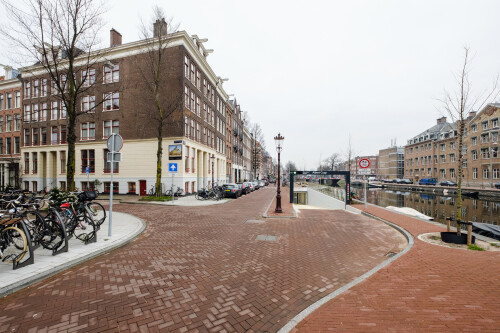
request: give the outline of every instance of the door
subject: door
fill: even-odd
[[[147,195],[146,180],[139,180],[140,190],[140,196],[145,196]]]

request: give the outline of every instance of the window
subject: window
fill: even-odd
[[[52,104],[51,115],[51,119],[53,120],[57,120],[58,118],[58,111],[59,113],[58,107],[58,103],[57,101],[53,101]]]
[[[441,163],[445,163],[446,161],[446,155],[440,155],[440,157]]]
[[[477,140],[478,142],[477,137],[473,137],[472,140],[472,145],[477,145]]]
[[[483,130],[487,130],[488,128],[488,121],[484,121],[483,123],[482,121],[482,128]]]
[[[86,173],[86,169],[88,165],[89,169],[90,174],[91,173],[95,173],[95,150],[91,149],[87,150],[83,150],[81,151],[82,163],[82,167],[81,171],[82,173]]]
[[[41,82],[41,96],[43,97],[47,96],[48,92],[48,83],[47,79],[42,79]]]
[[[59,186],[62,191],[66,191],[66,181],[60,181],[59,184],[60,182],[60,186]]]
[[[185,57],[184,70],[185,77],[189,79],[189,59],[186,55]]]
[[[41,128],[41,145],[47,145],[47,129],[45,128]]]
[[[0,138],[0,155],[2,155],[4,150],[3,149],[3,138]]]
[[[191,82],[195,83],[195,67],[194,63],[191,62],[191,73],[190,78]]]
[[[192,148],[191,161],[192,162],[191,166],[191,170],[194,174],[196,171],[195,156],[196,152],[195,148]]]
[[[111,183],[109,182],[104,182],[104,193],[110,193],[111,185]],[[113,182],[113,192],[114,194],[118,194],[119,192],[119,183],[117,182]]]
[[[128,193],[131,194],[136,194],[136,183],[134,182],[129,182],[127,183],[128,185]]]
[[[483,169],[483,179],[489,179],[489,169]]]
[[[32,158],[33,162],[32,167],[32,173],[35,174],[37,173],[38,169],[38,165],[37,161],[38,161],[37,157],[37,153],[35,152],[33,153],[32,154]]]
[[[186,153],[184,167],[185,165],[185,172],[189,172],[190,169],[189,166],[190,159],[189,158],[190,147],[188,146],[186,146]]]
[[[33,192],[37,192],[37,181],[32,181],[32,190]]]
[[[110,68],[105,66],[104,69],[104,83],[108,83],[119,82],[119,65],[117,64]]]
[[[32,131],[32,142],[33,146],[38,146],[39,144],[39,129],[37,128],[33,128]]]
[[[110,173],[111,171],[111,158],[110,154],[108,157],[109,150],[105,149],[104,152],[104,173]],[[119,171],[119,162],[113,162],[113,173],[118,173]]]
[[[85,112],[89,112],[94,113],[95,111],[95,96],[84,96],[82,99],[82,111]]]
[[[481,155],[483,159],[486,159],[490,157],[489,150],[488,148],[482,148],[481,151]]]
[[[46,103],[42,103],[42,111],[40,115],[40,121],[45,121],[47,120],[48,108],[48,104]]]
[[[33,83],[33,96],[34,98],[39,97],[39,80],[34,80]]]
[[[2,94],[0,94],[0,110],[3,110],[4,108],[4,95]]]
[[[66,127],[65,125],[61,125],[60,136],[60,140],[61,142],[59,143],[64,144],[66,143]]]
[[[444,151],[446,148],[446,143],[445,145],[444,143],[440,145],[441,151]]]
[[[445,179],[443,178],[446,178],[446,170],[445,169],[442,169],[440,170],[441,178]]]
[[[8,132],[11,132],[12,130],[12,115],[7,115],[6,118],[6,130],[4,131]]]
[[[24,153],[24,172],[25,174],[29,174],[30,166],[30,164],[29,153]]]
[[[20,137],[14,137],[14,154],[19,154],[20,152]]]
[[[188,137],[189,137],[189,121],[187,116],[185,116],[185,136]]]
[[[455,179],[455,169],[449,169],[450,175],[451,178],[454,179]]]
[[[82,123],[81,126],[81,139],[82,141],[91,140],[95,140],[95,123],[93,122],[88,122],[86,123]]]
[[[66,160],[66,153],[65,151],[61,151],[60,154],[60,166],[61,174],[65,174],[66,172],[67,163]]]
[[[197,69],[196,74],[196,86],[198,90],[201,90],[201,75],[199,71]]]
[[[114,93],[109,93],[105,94],[104,99],[104,110],[107,111],[115,110],[119,110],[119,92],[112,92]]]
[[[477,132],[477,124],[473,124],[471,127],[473,133]]]
[[[472,160],[477,160],[477,151],[476,150],[472,150]]]
[[[450,157],[450,162],[455,162],[455,154],[451,154],[449,155]]]
[[[11,109],[12,107],[12,93],[7,93],[6,96],[6,107],[7,109]]]
[[[491,122],[491,127],[493,128],[497,128],[498,126],[498,118],[494,118],[496,119],[492,119]]]
[[[196,113],[199,117],[201,112],[201,111],[200,108],[201,110],[200,105],[200,99],[197,95],[196,97]]]
[[[477,179],[478,168],[477,170],[477,168],[473,168],[473,179]]]
[[[63,91],[67,91],[68,89],[67,80],[67,76],[63,74],[63,75],[60,76],[60,82],[61,88]]]
[[[203,93],[206,97],[207,95],[207,80],[205,79],[203,79]]]
[[[112,133],[117,134],[119,134],[119,120],[106,120],[108,121],[104,121],[104,129],[103,134],[104,132],[104,138],[105,138],[109,137]]]
[[[65,119],[67,115],[67,111],[66,107],[62,102],[61,107],[61,113],[60,117],[61,119]]]
[[[489,141],[489,134],[482,134],[481,137],[481,142],[484,143],[488,143]]]
[[[500,169],[498,168],[494,168],[493,171],[493,179],[498,179],[499,177],[499,176],[500,172],[499,174]]]
[[[91,191],[95,190],[95,182],[90,182],[85,181],[81,182],[81,190],[84,191]]]
[[[21,115],[19,114],[15,114],[14,117],[14,131],[20,131]]]
[[[39,114],[39,105],[37,104],[33,104],[33,108],[32,117],[31,121],[34,122],[38,122]]]
[[[31,145],[30,138],[30,129],[24,129],[24,142],[25,146],[29,146]]]
[[[0,133],[3,133],[3,128],[4,128],[3,124],[4,120],[3,116],[0,116]]]
[[[89,69],[88,71],[86,70],[82,70],[82,80],[83,86],[88,86],[96,84],[95,83],[95,69]]]
[[[24,94],[24,98],[30,98],[31,96],[31,84],[28,80],[26,83],[25,81],[24,89],[25,87]]]
[[[20,102],[21,98],[20,91],[16,91],[15,94],[15,108],[20,108]],[[1,106],[0,108],[1,110]]]
[[[185,86],[185,91],[184,95],[185,101],[185,107],[189,109],[190,109],[189,100],[189,87],[187,86]]]
[[[59,131],[57,126],[52,126],[51,133],[51,144],[54,145],[58,144],[58,139]]]

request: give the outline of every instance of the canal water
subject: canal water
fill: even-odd
[[[416,192],[387,190],[387,189],[374,188],[367,191],[367,202],[383,207],[391,206],[398,207],[407,207],[412,208],[423,214],[434,218],[434,221],[445,223],[447,217],[455,217],[457,210],[457,195],[450,196],[427,194]],[[462,220],[464,221],[488,223],[497,225],[500,224],[500,201],[489,200],[481,198],[479,199],[463,198],[462,215]],[[351,191],[355,193],[364,201],[363,188],[351,187]]]

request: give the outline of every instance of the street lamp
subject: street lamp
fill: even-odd
[[[210,187],[214,188],[214,161],[215,157],[213,153],[212,156],[210,158],[212,162],[212,186]]]
[[[284,139],[279,132],[278,136],[274,137],[277,153],[278,151],[278,173],[277,171],[278,176],[277,183],[278,181],[277,191],[275,212],[278,213],[282,213],[281,203],[280,184],[280,173],[281,175],[280,168],[280,154],[283,148],[283,143]]]

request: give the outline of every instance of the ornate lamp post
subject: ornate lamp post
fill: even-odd
[[[281,203],[280,184],[280,174],[281,176],[280,167],[280,154],[283,148],[283,144],[284,138],[279,134],[274,138],[276,146],[276,149],[278,153],[278,169],[277,173],[278,177],[277,180],[278,184],[277,188],[276,205],[275,212],[278,213],[282,213]]]
[[[212,183],[211,187],[214,188],[214,161],[215,157],[213,153],[211,157],[210,157],[212,164]]]

